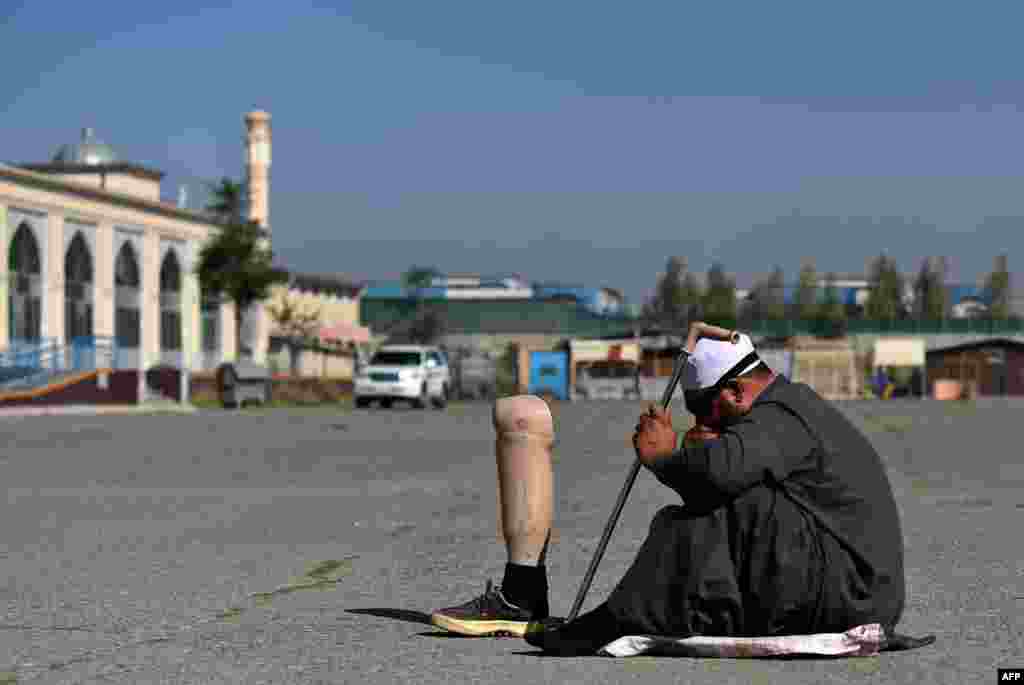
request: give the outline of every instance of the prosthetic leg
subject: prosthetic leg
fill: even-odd
[[[498,478],[498,516],[500,531],[505,541],[509,563],[536,566],[544,562],[553,519],[553,476],[551,449],[554,439],[553,419],[547,403],[538,397],[526,395],[499,399],[495,402],[493,416],[496,438],[495,446]]]
[[[496,588],[488,581],[484,594],[464,604],[435,611],[431,618],[434,625],[463,635],[486,636],[511,635],[523,637],[530,622],[546,619],[548,615],[548,583],[544,564],[553,518],[553,479],[551,449],[554,439],[553,419],[546,401],[534,396],[523,395],[498,399],[494,404],[493,421],[496,433],[495,445],[498,479],[498,508],[499,530],[505,542],[508,558],[501,586]]]

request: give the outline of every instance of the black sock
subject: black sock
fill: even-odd
[[[501,586],[502,593],[508,601],[522,608],[530,610],[538,618],[546,618],[549,612],[548,603],[548,582],[546,572],[546,568],[543,564],[535,566],[507,563],[505,567],[504,577]]]

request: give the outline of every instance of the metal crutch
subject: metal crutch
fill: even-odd
[[[641,467],[642,463],[637,459],[631,467],[603,533],[566,621],[571,621],[576,618],[590,587],[598,565],[602,559],[611,535]],[[698,339],[705,338],[730,341],[735,345],[739,340],[739,333],[700,322],[694,322],[690,327],[686,344],[675,360],[673,372],[668,385],[663,395],[661,404],[664,411],[668,410],[676,387],[681,377],[687,359],[692,352]]]

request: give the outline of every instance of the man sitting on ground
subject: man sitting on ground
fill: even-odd
[[[688,410],[698,417],[699,426],[686,435],[680,447],[668,413],[654,407],[640,417],[633,439],[637,457],[663,483],[681,495],[684,505],[664,507],[655,517],[633,564],[603,604],[569,623],[549,619],[545,561],[552,520],[552,475],[550,449],[554,435],[551,413],[540,398],[521,396],[498,399],[494,407],[502,517],[508,555],[503,583],[468,603],[436,612],[432,622],[451,631],[472,635],[516,634],[548,652],[589,655],[622,635],[707,636],[747,636],[841,632],[862,624],[880,623],[889,634],[901,618],[905,600],[902,534],[897,506],[880,457],[860,431],[831,404],[806,385],[775,375],[760,359],[746,335],[737,344],[701,339],[689,357],[681,383]]]

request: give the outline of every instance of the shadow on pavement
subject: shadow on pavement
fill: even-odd
[[[517,651],[509,652],[510,655],[523,656],[550,659],[598,659],[611,660],[611,657],[599,656],[595,654],[591,655],[562,655],[555,653],[549,653],[538,649],[533,651]]]
[[[563,655],[536,650],[537,651],[514,651],[509,653],[510,655],[557,659],[584,658],[601,658],[599,659],[626,661],[639,658],[648,659],[656,659],[668,661],[675,660],[686,660],[693,661],[697,660],[727,662],[755,662],[820,661],[835,662],[855,659],[860,657],[817,655],[783,655],[760,657],[731,658],[713,657],[675,656],[653,654],[643,654],[632,657],[612,657],[594,654],[584,655]],[[872,658],[878,658],[879,654]]]
[[[363,609],[353,609],[345,610],[349,613],[379,617],[430,625],[432,625],[430,615],[423,612],[393,608],[367,608]]]

